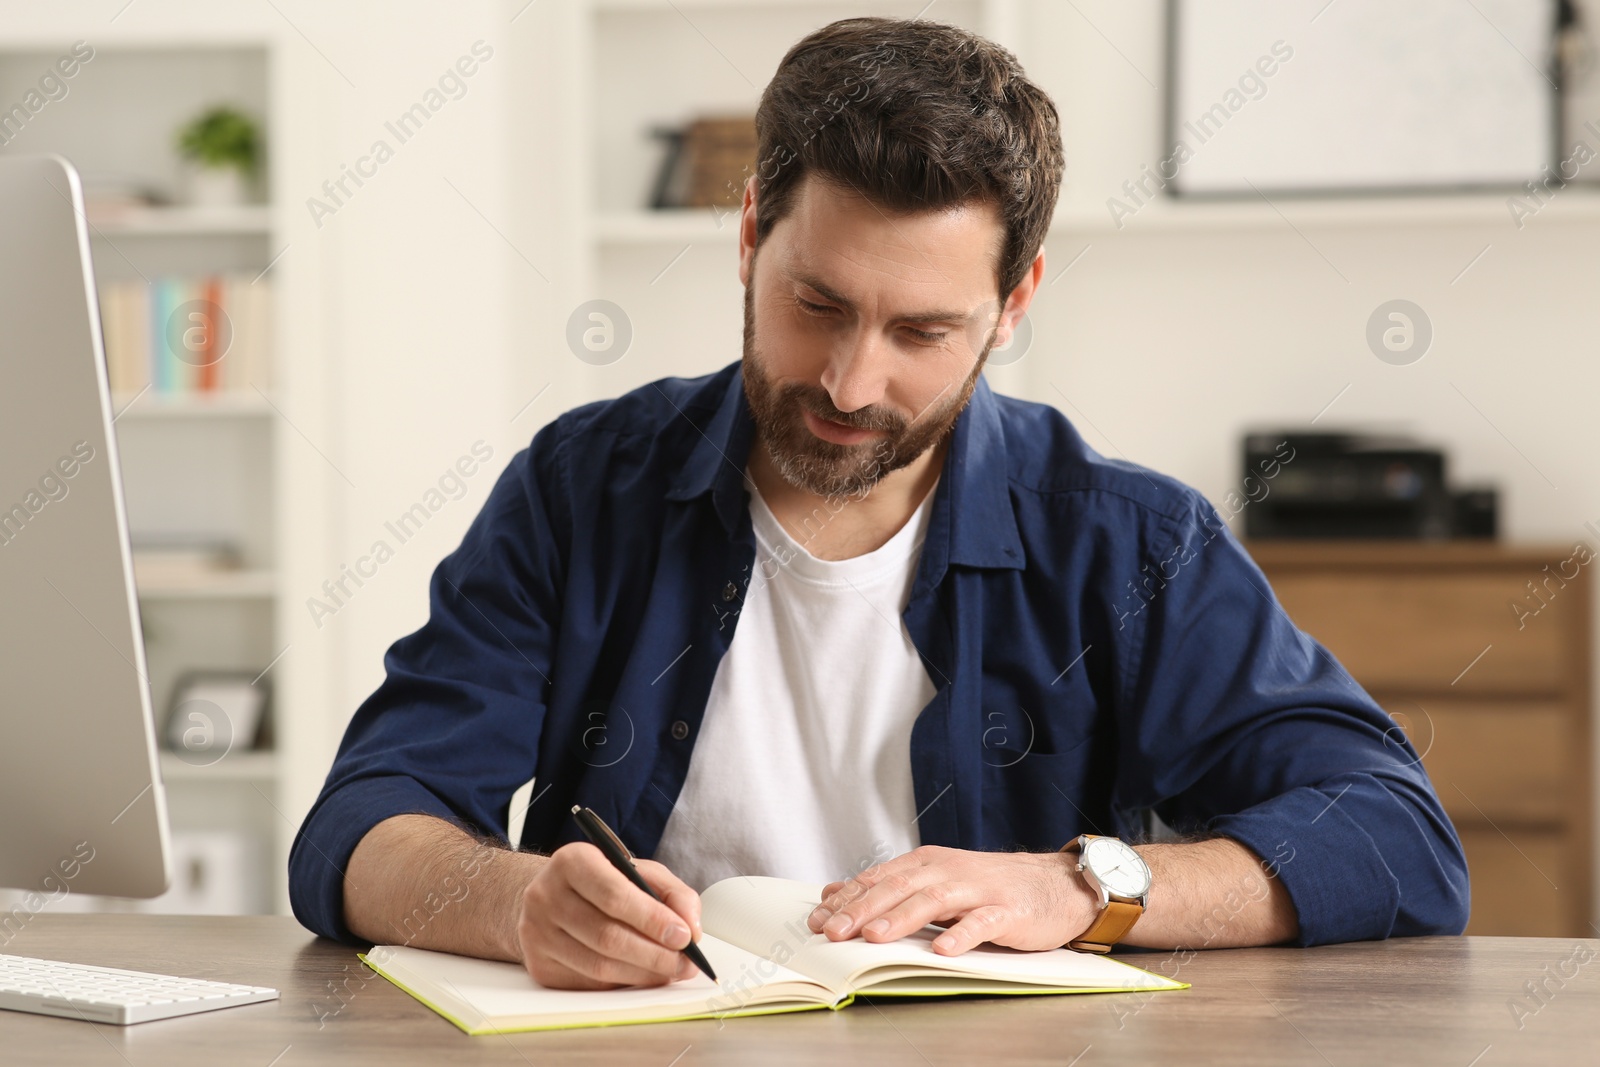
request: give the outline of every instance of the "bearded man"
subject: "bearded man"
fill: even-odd
[[[1056,109],[1006,51],[972,33],[928,22],[851,18],[820,29],[792,47],[763,95],[757,119],[761,158],[744,191],[738,246],[745,305],[743,358],[707,378],[667,380],[560,415],[510,462],[461,544],[433,572],[428,622],[389,648],[384,683],[359,707],[290,857],[292,904],[310,930],[350,942],[388,941],[522,963],[541,985],[592,989],[661,984],[696,973],[681,949],[700,936],[698,892],[722,877],[773,874],[823,885],[812,932],[886,942],[940,924],[933,950],[954,956],[985,942],[1025,949],[1309,944],[1462,930],[1468,910],[1460,843],[1404,733],[1319,644],[1293,626],[1255,566],[1201,494],[1156,472],[1097,454],[1056,409],[993,394],[981,373],[991,348],[1008,343],[1038,290],[1064,162]],[[594,809],[637,857],[655,900],[612,867],[569,816],[575,803]],[[1145,840],[1157,817],[1177,839]]]

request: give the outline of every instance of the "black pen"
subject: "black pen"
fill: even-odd
[[[660,898],[644,880],[632,862],[631,853],[616,835],[591,809],[574,805],[571,810],[578,825],[588,839],[598,847],[609,861],[637,887],[659,902]],[[693,963],[713,981],[717,981],[716,976],[709,963],[697,945],[691,940],[682,951]]]

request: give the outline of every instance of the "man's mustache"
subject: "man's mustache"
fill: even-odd
[[[847,413],[835,408],[825,391],[812,392],[802,387],[791,387],[787,397],[819,418],[853,428],[897,433],[904,429],[903,420],[893,413],[870,407]]]

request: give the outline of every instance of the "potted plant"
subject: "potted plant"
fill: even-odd
[[[260,139],[255,121],[238,109],[220,104],[203,112],[178,130],[178,147],[181,155],[189,165],[190,198],[193,203],[208,206],[235,206],[246,201],[247,184],[255,178],[260,164]]]

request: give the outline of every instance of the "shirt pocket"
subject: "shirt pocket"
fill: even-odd
[[[1054,851],[1082,832],[1098,833],[1110,823],[1106,807],[1109,790],[1109,762],[1113,755],[1093,732],[1062,751],[1055,752],[987,745],[980,756],[984,850]]]

